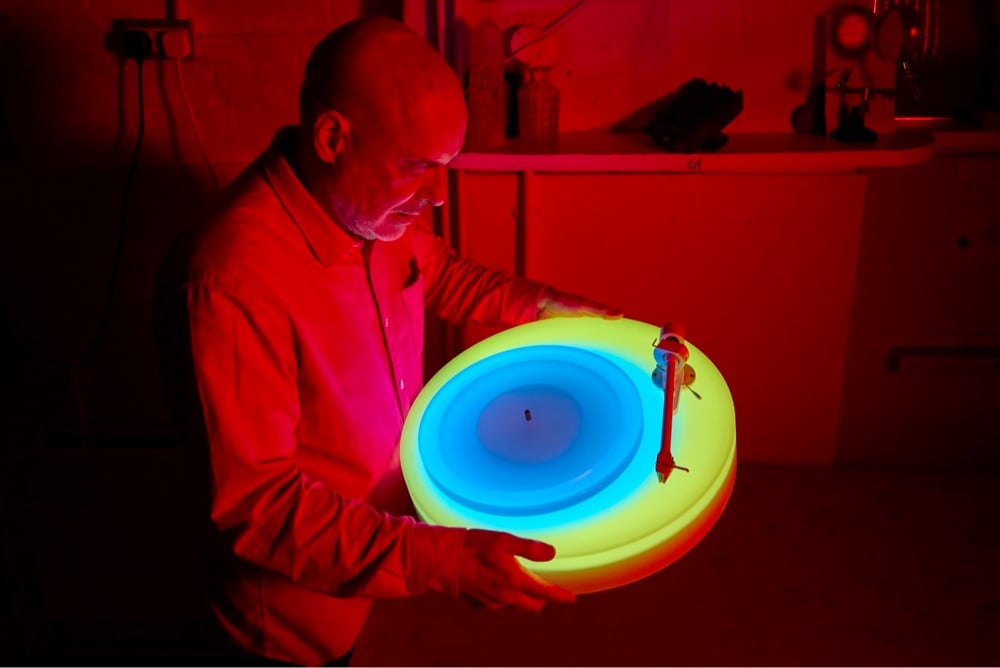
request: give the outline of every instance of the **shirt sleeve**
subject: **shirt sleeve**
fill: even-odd
[[[302,586],[335,595],[392,598],[432,591],[457,593],[459,560],[466,530],[427,525],[408,517],[390,516],[359,500],[347,498],[300,470],[296,462],[296,428],[299,418],[294,345],[291,329],[258,293],[251,300],[215,283],[190,283],[186,289],[189,328],[195,380],[209,448],[212,477],[212,520],[239,557],[265,569],[279,572]]]
[[[461,257],[442,239],[434,234],[421,221],[411,228],[413,248],[424,277],[426,306],[446,320],[460,327],[470,323],[511,326],[537,320],[539,297],[547,288],[544,284],[525,278],[516,276],[499,267],[487,267]]]

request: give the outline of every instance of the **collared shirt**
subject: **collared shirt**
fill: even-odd
[[[342,655],[352,648],[373,599],[455,591],[464,530],[431,526],[415,521],[400,469],[398,447],[404,418],[421,386],[425,306],[460,327],[469,322],[510,325],[535,320],[541,285],[458,257],[450,247],[417,222],[396,242],[360,242],[340,229],[310,196],[281,154],[287,129],[277,135],[273,145],[231,185],[224,210],[200,232],[186,272],[185,290],[190,349],[212,474],[212,521],[234,556],[213,609],[230,634],[245,649],[281,660],[316,665]]]

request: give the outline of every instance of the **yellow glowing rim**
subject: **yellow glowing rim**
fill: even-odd
[[[607,320],[587,317],[549,319],[510,328],[467,349],[442,368],[420,392],[406,420],[401,438],[401,466],[420,519],[432,524],[498,530],[549,542],[557,548],[556,559],[544,563],[524,562],[527,568],[548,580],[579,593],[604,590],[636,581],[670,564],[693,547],[714,524],[727,502],[736,476],[735,415],[731,393],[716,365],[688,341],[689,362],[698,376],[693,386],[703,399],[685,391],[674,419],[672,449],[677,463],[691,472],[675,471],[663,485],[658,482],[653,466],[660,446],[663,393],[649,378],[655,363],[651,352],[660,328],[631,319]],[[573,346],[601,355],[614,363],[633,380],[642,401],[643,431],[635,461],[615,482],[573,507],[527,517],[499,516],[460,505],[436,488],[419,456],[419,425],[430,401],[455,375],[478,361],[513,348],[546,344]]]

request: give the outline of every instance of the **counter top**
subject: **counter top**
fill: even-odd
[[[452,168],[480,171],[591,172],[761,173],[825,173],[852,172],[867,168],[899,167],[928,161],[934,154],[935,134],[923,131],[900,131],[882,134],[874,143],[845,144],[825,137],[787,133],[751,133],[730,135],[727,143],[717,151],[687,154],[666,152],[643,133],[614,133],[594,131],[562,134],[553,150],[544,150],[516,139],[490,150],[462,153],[451,164]]]

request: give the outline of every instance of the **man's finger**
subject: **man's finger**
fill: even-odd
[[[522,567],[524,579],[517,582],[518,588],[522,591],[533,597],[542,599],[549,602],[565,604],[574,603],[576,599],[575,593],[553,584],[547,581],[540,576]]]
[[[532,596],[556,603],[575,603],[576,595],[571,591],[556,585],[548,581],[519,563],[518,576],[513,579],[512,583],[517,590],[527,593]]]
[[[594,313],[606,319],[620,319],[625,316],[622,311],[608,307],[602,307],[595,309]]]
[[[550,544],[541,541],[517,537],[510,534],[506,547],[512,553],[532,561],[539,562],[551,561],[555,556],[556,552],[555,547]]]

